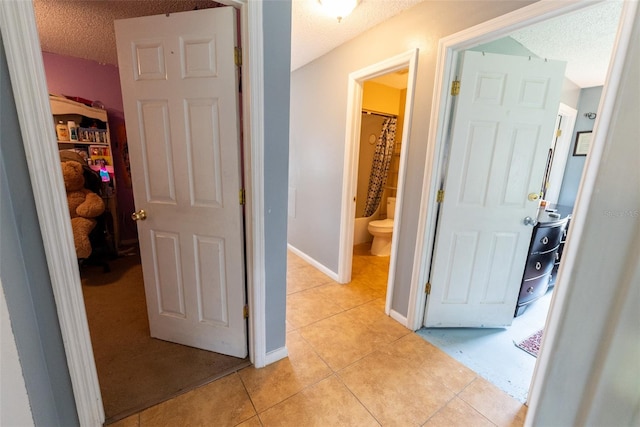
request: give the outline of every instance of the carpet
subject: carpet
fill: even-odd
[[[518,343],[513,342],[517,347],[523,350],[536,358],[541,347],[540,346],[543,333],[543,329],[536,332],[522,341]]]
[[[99,382],[107,424],[111,423],[250,365],[248,358],[241,359],[156,339],[150,337],[143,281],[139,255],[135,254],[131,256],[122,256],[109,261],[111,271],[105,272],[102,266],[81,266],[82,287]]]

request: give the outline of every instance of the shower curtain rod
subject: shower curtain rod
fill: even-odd
[[[362,109],[362,113],[381,116],[391,118],[395,118],[399,117],[397,115],[379,112],[372,110]]]

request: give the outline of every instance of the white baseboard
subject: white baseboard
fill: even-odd
[[[408,327],[408,322],[406,317],[394,310],[390,310],[389,315],[392,318],[398,322],[402,325],[410,329],[412,329]]]
[[[266,366],[273,363],[285,358],[288,357],[288,351],[286,347],[287,346],[285,346],[269,352],[268,352],[265,357],[265,366]]]
[[[311,257],[301,251],[290,244],[287,244],[288,249],[292,252],[323,273],[330,277],[333,281],[338,281],[338,274],[332,271]]]

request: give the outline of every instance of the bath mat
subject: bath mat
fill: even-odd
[[[543,329],[541,329],[519,343],[514,343],[517,347],[521,349],[535,357],[537,357],[540,347],[543,331]]]

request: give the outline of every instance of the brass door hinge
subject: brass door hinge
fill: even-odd
[[[243,308],[243,316],[245,319],[249,318],[249,309],[248,305],[245,304]]]
[[[431,292],[431,283],[429,282],[427,282],[425,288],[425,292],[428,296]]]
[[[235,47],[234,50],[234,61],[236,66],[241,67],[242,65],[242,52],[241,48],[237,47]]]
[[[436,199],[437,203],[442,203],[444,201],[444,197],[445,193],[444,190],[439,190],[437,193],[437,197]]]
[[[245,189],[240,189],[239,192],[239,201],[240,205],[245,205],[246,198],[245,195]]]
[[[459,95],[460,89],[460,82],[459,80],[455,80],[452,82],[451,89],[451,94],[452,96],[456,96]]]
[[[557,129],[556,133],[556,137],[560,137],[562,133],[562,130],[561,129]]]

